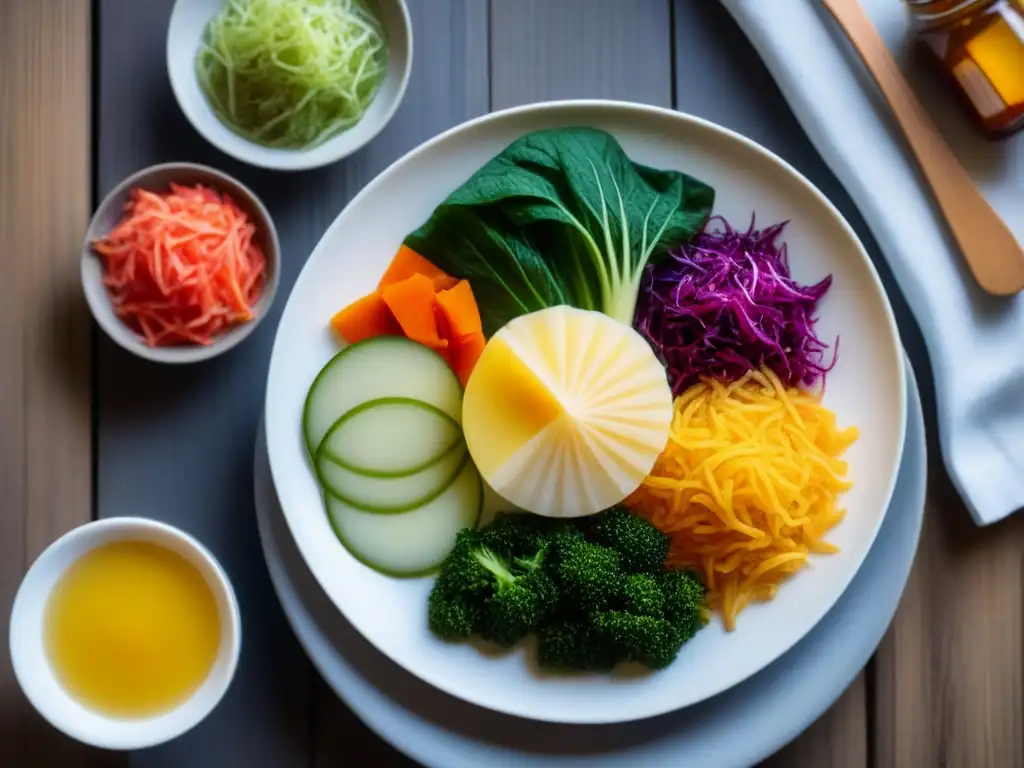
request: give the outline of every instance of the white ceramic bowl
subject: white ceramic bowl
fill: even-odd
[[[385,655],[432,685],[475,704],[522,717],[560,722],[601,723],[640,719],[699,702],[753,675],[794,645],[824,616],[850,583],[871,546],[888,507],[902,452],[906,419],[906,382],[898,330],[878,276],[857,236],[831,203],[790,165],[748,139],[697,118],[654,107],[611,102],[555,102],[490,114],[452,129],[410,152],[367,185],[338,216],[306,263],[284,310],[274,345],[266,395],[266,427],[271,470],[289,528],[313,575],[346,618]],[[326,327],[332,314],[351,300],[372,290],[407,233],[421,225],[440,202],[484,163],[518,137],[535,129],[589,125],[612,133],[634,161],[651,166],[681,170],[711,184],[716,190],[715,211],[737,226],[746,226],[754,210],[761,226],[789,219],[785,234],[793,276],[806,285],[833,273],[835,283],[821,304],[818,331],[826,341],[842,336],[837,367],[829,375],[824,401],[843,425],[857,425],[862,436],[846,454],[854,487],[843,499],[848,516],[828,537],[842,552],[812,558],[811,565],[782,587],[773,602],[750,606],[739,617],[737,631],[727,634],[717,618],[685,646],[671,667],[651,675],[562,677],[538,674],[520,650],[507,654],[482,653],[471,644],[447,644],[433,637],[427,628],[426,601],[433,578],[398,580],[372,571],[351,556],[333,534],[301,439],[301,409],[310,383],[338,347]]]
[[[145,748],[170,740],[187,731],[204,719],[223,697],[235,673],[241,645],[241,627],[238,605],[228,577],[210,552],[191,536],[171,526],[144,518],[115,517],[85,524],[61,536],[37,558],[22,581],[14,601],[10,622],[9,644],[15,677],[32,705],[55,727],[81,742],[108,749],[129,750]],[[166,547],[189,560],[202,573],[216,600],[221,621],[221,645],[213,667],[204,682],[190,698],[170,711],[149,718],[121,719],[107,716],[85,707],[63,689],[56,677],[45,652],[44,639],[44,619],[48,598],[65,571],[85,553],[100,545],[121,540],[150,541]]]
[[[113,341],[130,352],[154,362],[177,364],[198,362],[212,358],[227,351],[240,343],[251,334],[266,315],[275,297],[279,280],[280,245],[275,227],[268,211],[252,191],[228,174],[202,165],[190,163],[166,163],[142,169],[124,179],[99,204],[86,233],[81,252],[81,276],[86,299],[95,320]],[[103,283],[104,270],[100,258],[92,251],[92,243],[112,230],[123,214],[130,190],[135,187],[157,192],[167,192],[171,183],[188,185],[202,184],[229,196],[249,217],[256,227],[256,239],[266,259],[267,277],[263,292],[254,308],[255,317],[250,321],[223,331],[208,345],[190,345],[151,347],[136,333],[122,322],[114,312],[107,289]]]
[[[200,87],[195,70],[196,54],[207,24],[224,4],[224,0],[176,0],[170,19],[167,40],[167,63],[171,86],[182,111],[200,134],[221,151],[243,162],[269,169],[296,171],[328,165],[353,153],[370,141],[387,125],[403,99],[413,63],[413,37],[412,26],[405,0],[366,0],[381,22],[388,44],[388,70],[381,87],[361,120],[349,129],[319,145],[308,149],[281,149],[262,146],[239,135],[221,121],[210,106]]]

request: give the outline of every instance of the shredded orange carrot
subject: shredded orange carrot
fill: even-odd
[[[676,399],[668,444],[648,477],[626,503],[671,537],[670,564],[702,569],[709,588],[712,607],[721,613],[727,630],[734,630],[737,614],[752,601],[771,600],[780,584],[806,564],[810,553],[835,553],[836,547],[824,540],[825,534],[843,519],[844,511],[836,503],[851,484],[844,479],[848,465],[838,457],[859,437],[856,428],[838,430],[835,415],[822,405],[818,396],[785,387],[771,370],[752,371],[731,385],[707,380],[692,386]]]
[[[157,193],[137,188],[132,190],[122,219],[109,234],[93,243],[93,250],[102,257],[105,268],[104,280],[117,316],[152,346],[211,343],[217,335],[233,325],[250,321],[266,280],[266,258],[255,239],[256,227],[233,201],[202,185],[188,187],[171,183],[169,193]]]

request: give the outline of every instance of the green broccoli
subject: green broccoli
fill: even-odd
[[[566,521],[550,525],[545,536],[546,552],[546,562],[555,569],[558,565],[575,544],[584,543],[586,539],[579,525]]]
[[[676,626],[684,642],[693,637],[707,622],[705,607],[707,589],[695,572],[687,570],[669,570],[658,576],[664,599],[664,617]]]
[[[586,670],[586,655],[583,644],[588,628],[583,621],[566,620],[545,626],[538,632],[538,661],[541,667],[562,670]]]
[[[542,569],[519,575],[515,574],[510,569],[508,561],[486,547],[481,546],[475,551],[475,556],[482,566],[492,574],[493,581],[492,594],[485,602],[483,617],[479,631],[483,638],[507,647],[513,645],[538,627],[558,598],[557,590],[550,578]]]
[[[599,514],[590,522],[588,539],[614,550],[619,554],[624,569],[630,572],[660,573],[663,569],[669,550],[669,538],[647,520],[631,513],[622,507],[614,507]]]
[[[527,557],[516,557],[513,561],[513,566],[517,569],[526,573],[532,572],[540,569],[544,566],[545,562],[546,547],[537,551],[534,555]]]
[[[664,617],[665,597],[657,577],[646,573],[630,574],[626,579],[623,589],[622,600],[624,610],[633,614],[649,616],[660,618]]]
[[[538,633],[538,660],[541,667],[569,671],[611,671],[620,661],[634,661],[656,670],[671,664],[682,645],[706,624],[705,587],[695,572],[682,570],[662,571],[668,548],[667,538],[645,521],[618,507],[590,520],[553,521],[527,514],[501,515],[484,530],[461,530],[428,599],[428,617],[431,630],[443,639],[454,641],[477,635],[508,648],[532,632]]]
[[[457,597],[477,597],[481,599],[489,594],[493,581],[492,573],[484,567],[476,557],[476,553],[482,545],[480,531],[466,527],[458,533],[452,549],[442,565],[441,570],[435,584],[434,591]]]
[[[457,536],[452,550],[443,564],[428,600],[428,620],[431,630],[444,639],[455,640],[478,634],[501,645],[510,646],[538,627],[541,621],[558,602],[558,590],[543,567],[543,548],[514,563],[484,545],[485,532],[465,528]]]
[[[682,636],[674,624],[665,619],[628,613],[620,611],[604,611],[594,615],[592,619],[597,636],[614,648],[618,649],[621,658],[639,662],[654,670],[665,668],[674,661],[683,643]]]
[[[488,548],[505,558],[530,557],[543,547],[544,532],[543,528],[544,520],[536,515],[524,513],[505,513],[498,516],[480,532],[481,541]]]
[[[480,622],[480,611],[481,605],[464,596],[446,593],[435,585],[428,599],[428,621],[430,629],[439,637],[448,641],[456,641],[468,639],[475,631]]]
[[[622,570],[618,554],[610,549],[584,541],[572,541],[566,548],[557,566],[557,578],[569,601],[585,612],[604,610],[615,599],[621,594],[625,576]]]
[[[539,631],[538,654],[538,662],[542,668],[563,671],[583,671],[606,672],[611,671],[619,660],[617,651],[611,644],[603,642],[595,633],[590,622],[585,619],[566,619],[545,626]]]

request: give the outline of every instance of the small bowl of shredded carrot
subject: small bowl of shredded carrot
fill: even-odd
[[[144,358],[164,363],[186,363],[209,359],[237,345],[254,330],[272,303],[278,282],[279,241],[269,214],[257,197],[240,182],[221,172],[197,164],[173,163],[148,167],[126,178],[99,204],[83,245],[81,268],[86,299],[98,324],[120,346]]]

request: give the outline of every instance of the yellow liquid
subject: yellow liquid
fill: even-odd
[[[173,708],[197,690],[213,667],[220,644],[220,620],[216,601],[204,577],[187,559],[164,547],[150,542],[122,541],[103,545],[85,554],[65,572],[50,598],[46,610],[46,640],[48,656],[60,683],[84,706],[111,716],[132,718],[150,716]]]

